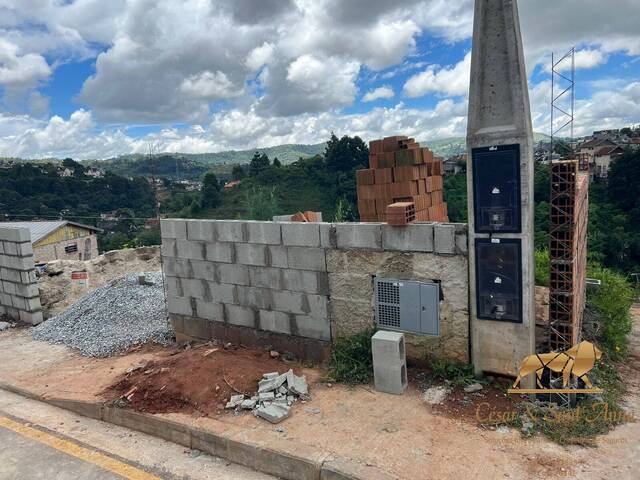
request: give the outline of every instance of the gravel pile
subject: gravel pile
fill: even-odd
[[[35,339],[77,348],[84,356],[103,357],[110,356],[136,345],[152,341],[163,344],[170,343],[173,333],[166,314],[161,272],[145,272],[146,284],[141,286],[137,277],[143,273],[124,276],[100,287],[83,297],[64,311],[32,329],[33,335]]]

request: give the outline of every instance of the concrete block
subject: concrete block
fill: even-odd
[[[4,250],[4,244],[1,240],[0,242],[0,255],[5,253]]]
[[[285,246],[320,247],[320,228],[318,223],[286,222],[281,224],[282,237],[282,241]]]
[[[319,223],[320,239],[320,243],[322,248],[337,248],[336,234],[336,230],[334,224],[328,223]]]
[[[7,255],[17,256],[18,254],[17,243],[13,242],[10,242],[6,241],[8,242],[3,242],[4,246],[4,253]]]
[[[14,295],[16,294],[16,285],[20,285],[19,284],[15,284],[11,282],[6,281],[2,281],[2,291],[7,294]]]
[[[22,322],[33,325],[37,325],[43,321],[43,315],[42,311],[36,311],[32,312],[20,311],[19,314],[19,318]]]
[[[380,224],[372,223],[335,223],[337,248],[342,249],[363,249],[382,250],[382,232]]]
[[[397,332],[379,331],[371,338],[374,373],[374,381],[376,390],[387,393],[399,394],[403,394],[407,386],[406,353],[403,334]]]
[[[266,267],[252,267],[248,267],[249,271],[250,285],[253,287],[260,287],[274,289],[284,289],[282,276],[290,270],[288,270]]]
[[[0,304],[6,307],[12,307],[12,298],[10,294],[4,293],[0,293]]]
[[[6,255],[2,256],[4,267],[16,270],[25,271],[34,269],[34,260],[33,256],[22,257],[14,256],[9,256]]]
[[[386,224],[381,225],[382,233],[382,244],[384,250],[406,251],[425,252],[433,252],[434,244],[434,225],[431,223],[413,223],[402,226],[394,226]]]
[[[169,313],[191,316],[194,314],[191,301],[189,298],[181,297],[176,297],[169,295],[167,297],[167,306]]]
[[[161,253],[162,257],[169,257],[174,258],[178,257],[176,244],[176,239],[168,238],[162,238]]]
[[[235,261],[235,257],[234,244],[230,243],[213,242],[211,243],[206,243],[206,260],[220,262],[232,263]]]
[[[209,340],[211,337],[211,326],[212,322],[207,319],[199,317],[194,317],[192,318],[184,319],[184,328],[183,332],[185,336],[198,339],[205,340]],[[195,300],[192,305],[193,305],[195,314]],[[175,337],[178,339],[178,336]]]
[[[265,288],[237,286],[237,303],[242,306],[249,307],[256,309],[261,309],[270,310],[274,308],[274,300],[273,296],[274,290],[272,290]]]
[[[236,262],[245,265],[267,266],[267,248],[265,245],[257,244],[235,244],[236,258]]]
[[[200,241],[211,242],[215,241],[217,237],[217,234],[214,221],[206,220],[196,220],[192,219],[186,221],[187,239]]]
[[[286,334],[291,334],[290,316],[286,313],[275,311],[259,310],[259,329],[269,331]]]
[[[15,283],[23,283],[21,273],[22,272],[6,268],[0,268],[0,279],[5,280]],[[24,282],[27,283],[34,283],[32,282]],[[34,275],[35,277],[35,272]]]
[[[229,324],[248,327],[255,328],[256,326],[256,315],[253,309],[241,306],[229,304],[224,305],[226,319]]]
[[[197,298],[195,302],[196,306],[195,311],[195,316],[206,319],[220,322],[224,322],[224,309],[222,303],[213,303],[209,301],[205,301]]]
[[[282,243],[280,224],[275,222],[251,221],[247,221],[245,224],[247,235],[247,242],[259,244],[270,244],[277,245]]]
[[[24,284],[27,284],[36,283],[37,281],[36,273],[33,265],[33,259],[31,258],[29,263],[31,264],[31,268],[25,271],[20,271],[20,282]]]
[[[321,248],[303,247],[287,247],[287,255],[288,267],[294,269],[320,271],[326,271],[326,258],[325,249]]]
[[[38,295],[37,297],[27,298],[22,297],[25,305],[24,311],[31,312],[40,311],[41,309],[40,297]]]
[[[318,318],[327,318],[328,312],[327,297],[323,296],[286,291],[273,291],[274,310],[296,314],[303,314]]]
[[[455,239],[455,253],[457,254],[468,255],[468,237],[466,229],[459,231],[463,229],[456,228]]]
[[[19,310],[30,311],[27,307],[26,301],[27,300],[22,297],[14,295],[11,295],[11,305],[15,308]]]
[[[282,274],[282,289],[287,290],[314,294],[327,295],[329,290],[328,281],[328,274],[325,272],[312,271],[289,269],[281,270]]]
[[[247,266],[236,264],[217,264],[217,278],[220,283],[223,283],[248,286],[250,283],[249,275]]]
[[[391,365],[387,366],[383,365],[374,365],[374,385],[376,390],[381,392],[402,395],[406,389],[408,384],[407,379],[406,363],[401,365]]]
[[[270,245],[266,247],[266,265],[277,268],[288,268],[287,247],[281,246]]]
[[[387,331],[379,331],[371,338],[372,346],[372,354],[374,364],[387,365],[400,365],[406,363],[406,354],[404,336],[402,333]]]
[[[185,259],[202,260],[206,260],[206,247],[204,242],[199,241],[181,240],[177,240],[176,245],[178,258]]]
[[[435,253],[446,254],[455,254],[455,225],[451,224],[434,224],[434,249]]]
[[[160,223],[161,231],[161,238],[168,238],[181,239],[183,240],[187,239],[186,222],[185,220],[177,219],[161,219]]]
[[[245,237],[243,227],[244,221],[224,220],[217,220],[215,223],[215,227],[217,234],[217,241],[222,242],[245,242]]]
[[[294,315],[292,322],[292,334],[296,334],[302,337],[311,338],[326,341],[331,341],[331,333],[330,322],[328,318],[316,318],[305,315]]]
[[[175,267],[176,275],[183,278],[193,278],[219,282],[219,274],[216,263],[207,261],[189,260],[177,260],[175,263]],[[165,261],[165,272],[168,272],[167,266]]]
[[[17,242],[31,242],[30,230],[28,228],[20,227],[0,227],[0,241]]]
[[[181,279],[177,277],[173,277],[167,276],[165,280],[166,287],[168,295],[180,297],[184,296],[184,292],[182,286]]]
[[[185,278],[180,280],[180,284],[183,292],[181,296],[192,297],[209,302],[228,303],[235,303],[236,296],[235,289],[235,285],[229,284],[220,284],[206,280]]]
[[[267,406],[262,406],[256,409],[256,415],[274,424],[279,423],[290,416],[290,408],[287,406],[275,405],[274,404]]]
[[[40,293],[39,290],[38,285],[34,283],[35,284],[14,284],[15,294],[24,297],[29,298],[34,297],[38,297]]]
[[[33,254],[33,246],[31,242],[23,242],[25,243],[20,243],[16,244],[17,252],[18,256],[32,256]]]

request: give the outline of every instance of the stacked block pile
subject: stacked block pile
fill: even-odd
[[[0,227],[0,316],[5,315],[13,319],[34,325],[42,322],[43,318],[34,264],[33,251],[29,228]]]
[[[414,139],[403,136],[394,136],[370,142],[369,168],[356,171],[358,206],[361,222],[387,222],[389,218],[388,205],[400,202],[414,202],[415,221],[427,221],[448,222],[447,206],[443,199],[442,161],[434,158],[433,152],[426,148],[422,148]]]

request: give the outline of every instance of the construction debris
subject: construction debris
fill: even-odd
[[[7,322],[2,321],[1,323],[0,321],[0,332],[4,331],[10,328],[11,324],[10,324]]]
[[[271,372],[263,375],[263,379],[259,381],[257,395],[246,399],[244,395],[233,395],[226,405],[227,409],[253,410],[254,415],[273,423],[278,423],[290,416],[290,409],[293,403],[299,399],[304,400],[309,400],[307,380],[304,376],[296,376],[291,369],[285,373]]]
[[[173,333],[168,320],[165,307],[163,287],[163,275],[158,272],[145,272],[146,284],[141,286],[137,278],[142,273],[135,273],[113,281],[87,294],[65,311],[32,329],[34,339],[65,345],[79,349],[82,355],[98,357],[110,356],[128,349],[133,346],[152,341],[162,344],[168,344],[172,342]]]
[[[474,383],[464,387],[464,392],[467,393],[472,393],[481,391],[483,388],[482,384],[478,383]]]

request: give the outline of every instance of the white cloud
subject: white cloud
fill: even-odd
[[[412,76],[405,83],[403,89],[405,94],[409,97],[419,97],[431,93],[439,93],[454,96],[460,96],[468,94],[469,82],[471,53],[470,52],[465,55],[463,60],[451,68],[442,68],[438,70],[432,66],[422,72]]]
[[[576,70],[583,69],[589,69],[594,68],[606,63],[607,57],[601,50],[597,49],[585,48],[586,49],[576,50],[575,53],[573,63]],[[556,56],[553,61],[557,63],[555,70],[559,72],[564,72],[571,69],[572,63],[570,55],[563,59]],[[551,60],[550,56],[545,59],[545,70],[547,73],[551,72]],[[565,51],[560,54],[564,55]]]
[[[262,66],[268,63],[272,58],[274,53],[275,47],[272,43],[264,42],[261,46],[254,48],[249,54],[244,64],[252,71],[258,71]]]
[[[362,98],[362,102],[370,102],[374,101],[378,99],[388,99],[392,98],[396,95],[393,90],[390,86],[386,85],[369,91]]]
[[[41,55],[30,53],[20,55],[18,48],[15,44],[0,38],[0,85],[13,88],[24,88],[32,86],[36,83],[49,77],[51,70],[45,59]]]
[[[180,91],[193,98],[200,98],[212,100],[216,100],[235,97],[241,94],[241,90],[236,89],[234,85],[223,72],[219,71],[213,72],[205,71],[200,73],[190,76],[183,81],[180,87]]]

